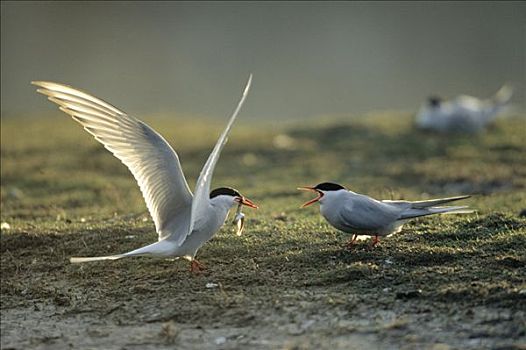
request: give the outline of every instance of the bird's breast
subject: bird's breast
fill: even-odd
[[[327,204],[320,205],[320,212],[323,217],[334,227],[340,230],[344,231],[345,229],[340,219],[341,215],[341,207],[337,206],[332,203],[325,203]]]

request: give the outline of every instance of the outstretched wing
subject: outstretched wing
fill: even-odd
[[[195,223],[206,215],[206,210],[209,204],[209,196],[212,176],[215,167],[220,155],[221,151],[226,143],[228,135],[237,116],[246,98],[251,85],[252,77],[252,73],[249,78],[241,98],[226,127],[220,136],[213,150],[207,160],[196,183],[194,200],[192,204],[192,214],[190,234]]]
[[[138,182],[147,206],[155,224],[160,240],[172,235],[177,240],[182,242],[189,231],[192,195],[186,181],[177,155],[164,138],[144,123],[137,119],[128,115],[107,103],[86,93],[65,85],[51,82],[37,81],[31,83],[39,87],[37,91],[47,96],[49,100],[59,105],[61,110],[68,114],[80,124],[112,153],[127,166]]]

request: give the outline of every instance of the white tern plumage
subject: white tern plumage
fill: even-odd
[[[35,81],[31,83],[39,87],[37,91],[47,96],[49,100],[59,105],[60,109],[77,121],[105,147],[127,166],[137,181],[154,222],[159,241],[138,249],[121,254],[108,256],[71,258],[72,263],[103,260],[113,260],[125,257],[145,255],[160,257],[183,257],[191,261],[191,271],[199,271],[203,266],[195,259],[198,249],[216,233],[225,221],[230,208],[237,204],[257,208],[255,204],[232,188],[223,187],[210,191],[212,175],[222,149],[226,143],[229,132],[246,98],[251,85],[251,74],[239,102],[206,162],[196,183],[194,196],[192,194],[185,179],[177,154],[163,137],[143,122],[123,112],[111,105],[91,95],[66,85],[51,82]]]
[[[482,130],[496,118],[499,114],[505,110],[513,93],[511,86],[505,85],[491,98],[486,100],[482,100],[471,96],[463,95],[459,96],[454,99],[445,101],[438,97],[430,97],[426,103],[422,105],[416,116],[416,126],[421,129],[447,133],[448,132],[457,132],[474,133]]]
[[[436,206],[438,205],[470,197],[469,195],[447,198],[419,201],[387,200],[379,201],[368,196],[350,191],[338,184],[327,182],[311,187],[301,187],[297,189],[316,192],[317,197],[303,204],[302,208],[317,202],[320,202],[320,211],[322,215],[334,228],[353,235],[347,246],[352,246],[358,235],[374,236],[373,246],[379,242],[378,237],[388,235],[399,232],[407,221],[417,217],[435,214],[456,213],[469,213],[474,212],[465,206]]]

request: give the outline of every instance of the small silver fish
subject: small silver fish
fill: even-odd
[[[245,214],[241,212],[242,207],[241,203],[237,208],[236,213],[233,222],[233,224],[237,225],[236,235],[240,237],[242,233],[244,228],[244,222]]]

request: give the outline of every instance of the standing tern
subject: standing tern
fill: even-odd
[[[512,96],[513,92],[512,86],[504,85],[491,99],[483,100],[471,96],[463,95],[459,96],[452,100],[444,101],[440,98],[435,96],[429,98],[426,104],[421,107],[416,116],[416,126],[421,129],[447,133],[448,132],[458,132],[475,133],[482,130],[493,121],[499,114],[505,110]]]
[[[127,166],[137,181],[154,222],[158,238],[157,242],[122,254],[97,257],[73,257],[69,260],[74,263],[103,260],[113,260],[125,257],[145,255],[160,257],[183,257],[191,262],[190,267],[192,272],[201,270],[203,266],[195,259],[198,249],[216,233],[225,221],[230,208],[236,205],[257,208],[255,204],[234,189],[227,187],[217,188],[210,192],[211,181],[214,169],[232,126],[246,98],[251,85],[252,75],[250,75],[242,96],[239,102],[206,162],[197,181],[194,196],[190,191],[177,154],[163,137],[143,122],[123,112],[111,105],[91,95],[66,85],[51,82],[35,81],[31,83],[39,87],[38,92],[48,96],[49,100],[59,105],[60,109],[82,125],[90,134],[123,163]]]
[[[466,206],[436,206],[442,204],[468,198],[469,195],[447,198],[419,201],[385,200],[379,201],[368,196],[353,192],[338,184],[325,182],[312,187],[301,187],[297,189],[315,192],[317,197],[303,204],[302,208],[310,205],[316,202],[320,202],[320,211],[322,215],[333,227],[344,232],[354,234],[348,244],[349,249],[353,244],[359,235],[374,236],[372,246],[377,244],[380,236],[386,236],[399,232],[408,220],[422,216],[444,213],[472,213]]]

